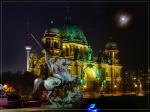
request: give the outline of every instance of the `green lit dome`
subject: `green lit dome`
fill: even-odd
[[[82,30],[78,27],[74,25],[64,25],[64,27],[62,28],[55,28],[57,27],[52,28],[45,32],[45,35],[58,35],[64,40],[66,40],[70,42],[77,42],[87,44],[86,36],[84,34]]]
[[[66,40],[78,42],[79,41],[80,42],[87,43],[86,37],[83,32],[80,28],[74,25],[75,26],[71,26],[67,25],[63,27],[62,31],[62,35],[63,39],[68,39]]]
[[[108,42],[107,44],[106,42],[105,48],[110,50],[113,49],[111,50],[116,49],[117,49],[117,44],[114,42]]]
[[[51,33],[59,34],[57,33],[59,33],[59,29],[57,28],[52,28],[48,31]]]

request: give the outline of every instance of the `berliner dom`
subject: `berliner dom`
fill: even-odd
[[[94,56],[93,50],[91,45],[90,44],[87,40],[87,36],[81,28],[76,25],[68,23],[67,21],[67,25],[65,22],[64,26],[58,28],[56,27],[52,27],[44,31],[43,36],[42,34],[41,41],[42,47],[41,54],[38,56],[36,52],[30,52],[29,59],[29,68],[27,71],[31,72],[37,77],[43,78],[44,79],[51,75],[51,71],[49,70],[45,61],[45,55],[44,50],[46,49],[49,53],[49,59],[55,57],[64,58],[72,62],[67,67],[68,70],[72,76],[76,76],[77,74],[77,83],[78,87],[82,90],[85,96],[86,96],[87,93],[96,92],[103,93],[118,92],[120,91],[121,75],[122,66],[120,63],[119,56],[119,52],[117,44],[111,40],[107,43],[106,43],[104,51],[100,50],[99,51],[97,56]]]

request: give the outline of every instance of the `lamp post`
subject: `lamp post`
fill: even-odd
[[[26,68],[27,66],[26,71],[29,71],[29,57],[31,49],[31,46],[25,46],[25,49],[27,53],[27,63]]]

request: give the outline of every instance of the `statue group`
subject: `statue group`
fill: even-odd
[[[50,59],[48,59],[48,54],[46,50],[45,53],[45,61],[48,67],[52,74],[53,75],[48,77],[44,80],[41,78],[36,78],[34,82],[33,95],[35,95],[39,89],[42,84],[45,89],[46,93],[45,95],[48,100],[48,102],[46,106],[50,108],[58,108],[68,106],[72,106],[72,103],[74,103],[80,99],[81,97],[82,99],[82,94],[77,86],[76,81],[77,83],[77,76],[73,77],[71,77],[71,75],[67,69],[67,65],[69,65],[72,63],[66,59],[61,58],[57,57],[54,57]]]

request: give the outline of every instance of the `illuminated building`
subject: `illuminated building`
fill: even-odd
[[[31,72],[37,76],[44,78],[45,78],[51,75],[51,73],[47,66],[45,62],[45,54],[44,49],[46,49],[49,53],[49,59],[56,56],[70,60],[72,64],[68,66],[68,69],[73,76],[77,75],[78,77],[78,83],[80,87],[83,91],[106,91],[113,92],[117,90],[119,90],[119,85],[121,81],[121,70],[122,66],[119,63],[118,54],[119,52],[117,48],[117,44],[114,42],[108,42],[105,47],[105,48],[104,52],[100,51],[98,56],[96,57],[93,56],[93,51],[91,47],[87,41],[86,38],[85,34],[83,32],[78,26],[70,24],[66,24],[61,28],[57,28],[55,27],[45,31],[41,39],[42,41],[43,51],[42,49],[40,57],[34,52],[30,53],[30,57],[29,61],[30,65],[29,70]],[[111,88],[113,90],[108,90]]]

